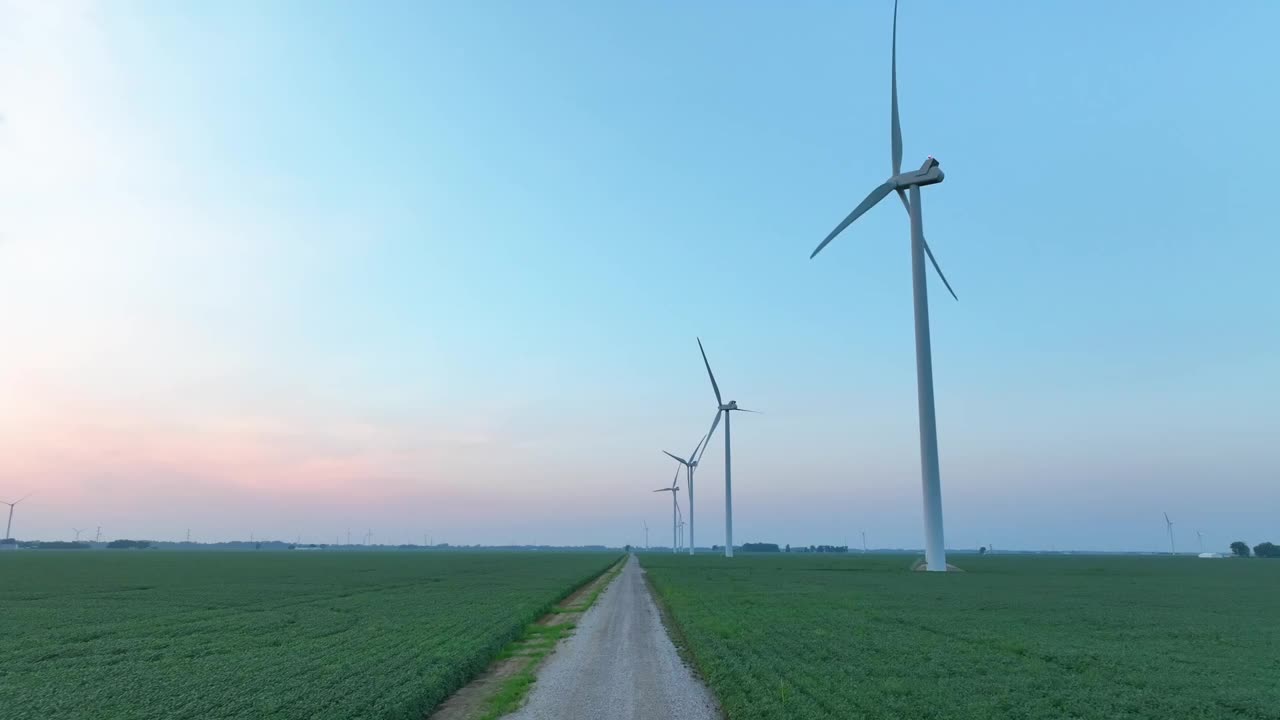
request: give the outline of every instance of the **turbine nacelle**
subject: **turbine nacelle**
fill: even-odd
[[[738,405],[736,401],[730,401],[727,403],[719,405],[719,409],[722,411],[730,411],[739,410]]]
[[[918,170],[901,173],[890,178],[889,182],[894,190],[906,190],[913,186],[923,186],[935,184],[942,182],[945,176],[937,160],[930,155]]]

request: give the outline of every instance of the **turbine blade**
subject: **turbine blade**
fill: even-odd
[[[709,375],[718,404],[722,405],[723,403],[719,389],[706,356],[705,351],[699,337],[698,339],[698,343],[704,362]]]
[[[721,411],[717,410],[710,429],[706,437],[706,441],[703,446],[702,450],[699,455],[699,461],[702,454],[704,454],[706,449],[709,445],[709,442],[720,421]]]
[[[874,189],[817,247],[811,254],[811,259],[821,251],[841,232],[868,210],[875,205],[891,192],[894,188],[892,181],[887,181]]]
[[[695,446],[695,450],[691,453],[690,458],[690,462],[696,462],[700,450],[703,446],[709,439],[709,435],[704,435],[700,440],[698,444]]]
[[[672,458],[684,465],[690,464],[685,460],[667,451],[663,450],[662,452]]]
[[[671,486],[674,490],[678,481],[680,471],[680,467],[677,467]]]
[[[746,412],[756,414],[764,414],[760,411],[757,411],[739,407],[739,408],[736,409],[741,412]]]
[[[926,240],[923,244],[924,249],[932,265],[947,289],[954,299],[958,302],[958,297],[950,285],[934,256]],[[905,191],[899,188],[897,193],[906,211],[910,216],[910,206]]]
[[[950,285],[935,258],[927,242],[922,238],[923,247],[932,265],[947,289],[954,299],[958,302],[958,297]]]
[[[896,28],[898,4],[895,0],[893,20],[893,25],[891,51],[891,144],[893,175],[898,175],[901,171],[902,149],[902,140],[899,115],[896,73]]]

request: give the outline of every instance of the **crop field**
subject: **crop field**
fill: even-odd
[[[910,556],[747,555],[734,558],[641,555],[651,582],[670,613],[680,643],[719,699],[730,720],[814,718],[1179,718],[1280,718],[1280,561],[1154,557],[958,556],[952,560],[968,572],[943,575],[909,572]]]
[[[530,623],[573,589],[606,569],[618,557],[605,553],[348,553],[84,552],[35,551],[0,554],[0,716],[8,719],[307,718],[417,720],[481,670]]]

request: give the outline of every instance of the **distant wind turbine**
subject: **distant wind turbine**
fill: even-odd
[[[645,543],[645,547],[647,551],[650,545],[649,540],[649,528],[647,524],[647,521],[643,521],[646,542]]]
[[[79,543],[81,532],[82,534],[83,530],[79,529],[72,528],[75,534],[75,542]]]
[[[9,506],[8,520],[6,528],[5,538],[8,539],[13,537],[11,531],[14,509],[16,506],[31,496],[29,494],[13,502],[4,501],[0,501],[0,504],[4,504]]]
[[[701,439],[687,460],[672,453],[664,450],[665,454],[674,459],[686,468],[687,485],[686,490],[690,511],[690,516],[688,520],[689,530],[689,554],[693,555],[696,551],[694,516],[694,472],[698,464],[698,459],[700,452],[700,448],[705,452],[705,446],[709,438],[709,434]]]
[[[725,558],[733,558],[732,519],[731,464],[731,448],[730,415],[731,411],[758,412],[738,407],[737,400],[724,402],[699,337],[698,344],[711,382],[718,406],[714,420],[708,433],[706,443],[711,439],[723,413],[725,428],[725,456],[724,460],[725,478],[725,515],[726,529]]]
[[[1173,531],[1173,523],[1165,511],[1164,515],[1166,522],[1169,538],[1171,550],[1171,555],[1176,554]]]
[[[678,498],[677,500],[676,507],[678,516],[679,536],[678,548],[683,549],[684,547],[684,534],[685,522],[682,510],[678,504]]]
[[[866,554],[867,550],[866,533],[864,529],[861,533],[863,554]]]
[[[661,488],[654,491],[655,493],[666,492],[672,493],[672,523],[673,539],[672,550],[673,554],[677,554],[678,516],[677,498],[679,489],[676,483],[678,482],[679,469],[678,467],[671,487]]]
[[[897,4],[895,0],[894,10],[891,61],[891,177],[871,192],[813,251],[811,259],[852,223],[891,193],[896,193],[910,216],[913,289],[922,481],[925,527],[925,548],[927,571],[946,571],[946,564],[936,429],[925,261],[926,255],[951,295],[955,296],[923,236],[920,187],[943,182],[944,176],[937,160],[930,155],[918,170],[902,172],[902,139],[899,119],[896,74],[896,38]]]
[[[1203,539],[1203,535],[1201,531],[1197,530],[1196,529],[1196,533],[1199,545],[1199,549],[1200,553],[1204,554]]]

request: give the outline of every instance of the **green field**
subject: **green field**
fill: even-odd
[[[913,558],[902,556],[742,556],[732,559],[652,554],[641,558],[693,662],[721,701],[729,720],[816,718],[1144,718],[1280,718],[1280,561],[1151,557],[954,557],[967,572],[939,575],[906,571]]]
[[[618,557],[602,553],[258,553],[32,551],[0,554],[0,716],[9,720],[88,719],[259,718],[417,720],[482,669],[521,630],[575,588],[606,569]]]

